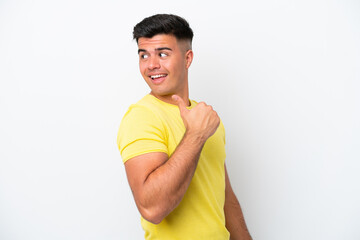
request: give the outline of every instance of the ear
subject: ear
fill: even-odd
[[[186,53],[185,57],[186,63],[186,68],[188,69],[190,66],[192,62],[193,58],[193,52],[192,50],[188,50]]]

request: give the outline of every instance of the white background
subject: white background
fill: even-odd
[[[194,1],[87,1],[83,0],[49,1],[42,0],[20,1],[0,0],[0,240],[68,239],[73,240],[142,239],[143,233],[116,143],[117,130],[122,117],[130,104],[138,100],[149,91],[138,70],[137,45],[132,39],[132,27],[144,18],[156,13],[176,13],[187,19],[195,33],[193,45],[195,58],[190,70],[190,98],[213,105],[223,119],[227,133],[227,165],[232,184],[242,206],[249,229],[254,239],[266,240],[313,239],[360,239],[360,55],[360,2],[355,0],[255,1],[208,1],[201,3]]]

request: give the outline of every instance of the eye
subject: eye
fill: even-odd
[[[168,54],[163,52],[159,54],[160,57],[164,57],[168,56]]]
[[[143,59],[147,59],[148,58],[148,54],[143,54],[139,56]]]

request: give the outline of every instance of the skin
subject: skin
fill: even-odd
[[[251,240],[252,238],[247,228],[243,214],[238,200],[235,194],[232,189],[227,171],[225,165],[225,203],[224,208],[226,224],[226,227],[230,233],[230,240]]]
[[[160,34],[150,38],[138,38],[139,65],[140,71],[144,79],[151,89],[151,94],[161,100],[178,106],[186,129],[184,136],[171,157],[162,152],[148,153],[129,159],[125,164],[128,181],[133,193],[136,204],[143,218],[155,224],[159,223],[179,205],[190,183],[196,169],[201,151],[207,139],[214,134],[220,123],[220,118],[212,107],[203,102],[198,103],[195,107],[190,110],[185,107],[189,106],[188,71],[193,58],[190,41],[179,41],[173,35]],[[226,226],[230,233],[232,240],[243,239],[252,239],[247,229],[239,203],[231,187],[228,175],[226,170],[225,204],[224,209],[226,220]],[[155,80],[150,77],[156,75],[163,76]]]
[[[140,72],[151,90],[151,94],[161,100],[173,104],[177,103],[172,99],[172,95],[177,94],[180,98],[188,100],[189,96],[188,92],[188,70],[193,59],[193,52],[190,48],[190,43],[184,40],[179,41],[172,35],[160,34],[150,38],[139,38],[138,40],[139,64]],[[155,83],[150,77],[152,75],[157,75],[162,74],[166,75],[163,82],[160,84]]]

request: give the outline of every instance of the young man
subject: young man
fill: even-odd
[[[184,240],[190,239],[205,240],[251,239],[238,201],[231,187],[225,166],[225,131],[219,117],[212,107],[202,102],[198,103],[189,99],[188,80],[188,70],[193,59],[192,43],[193,33],[186,20],[178,16],[165,14],[160,14],[146,18],[135,26],[133,35],[137,42],[138,48],[140,72],[152,91],[137,103],[131,106],[125,115],[120,126],[117,142],[124,162],[128,180],[137,206],[141,214],[141,223],[145,233],[145,239]]]

